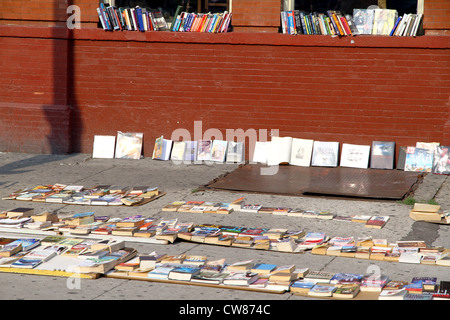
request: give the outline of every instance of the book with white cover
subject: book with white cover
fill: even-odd
[[[183,161],[186,148],[186,142],[182,141],[174,141],[171,153],[171,160],[176,161]]]
[[[336,167],[338,164],[339,142],[314,141],[313,146],[312,161],[311,166],[315,166]]]
[[[245,161],[245,141],[237,142],[233,141],[229,141],[228,143],[228,147],[227,151],[226,160],[227,163],[244,163]]]
[[[116,138],[115,136],[99,135],[95,135],[94,138],[93,149],[93,153],[92,157],[95,158],[114,158],[115,150]]]
[[[255,163],[260,163],[267,164],[267,154],[268,144],[271,142],[263,141],[256,141],[254,150],[253,155],[252,162]]]
[[[370,145],[357,145],[344,143],[342,146],[341,155],[340,165],[344,167],[363,168],[368,168],[369,159],[370,153]]]
[[[278,137],[274,136],[268,145],[267,156],[267,165],[278,165],[282,163],[289,163],[291,158],[292,141],[292,137]]]
[[[292,143],[291,156],[290,160],[290,164],[293,165],[309,167],[311,163],[312,152],[314,140],[308,139],[303,139],[293,138]]]

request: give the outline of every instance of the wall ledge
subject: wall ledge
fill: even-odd
[[[292,35],[276,33],[242,32],[234,32],[213,34],[209,33],[157,31],[142,32],[132,31],[107,31],[97,28],[86,28],[70,30],[64,27],[39,27],[8,25],[0,25],[0,37],[66,39],[97,41],[118,41],[145,42],[211,44],[250,45],[281,46],[331,47],[356,47],[379,48],[415,48],[446,49],[450,48],[450,36],[429,35],[416,37],[398,37],[363,35],[345,37],[318,35]]]

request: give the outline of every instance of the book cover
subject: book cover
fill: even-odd
[[[225,162],[226,155],[228,142],[223,140],[215,140],[212,142],[211,153],[211,158],[210,160],[217,162]]]
[[[370,168],[377,169],[393,169],[394,165],[395,151],[395,142],[387,141],[373,141],[372,144],[370,160]]]
[[[228,143],[228,147],[227,151],[226,160],[227,163],[244,163],[245,161],[245,142],[241,142],[229,141]]]
[[[184,157],[184,161],[191,163],[191,162],[195,162],[197,159],[197,141],[186,141],[185,152]]]
[[[182,162],[184,159],[186,147],[186,142],[182,141],[174,141],[173,143],[173,147],[171,153],[171,160],[176,161]]]
[[[255,143],[252,160],[253,163],[260,163],[267,164],[268,158],[268,146],[270,142],[264,141],[256,141]]]
[[[110,158],[110,159],[114,158],[115,152],[116,137],[114,136],[100,135],[95,135],[94,137],[93,148],[93,152],[92,157],[95,158]]]
[[[434,153],[434,156],[432,168],[432,172],[435,174],[450,174],[450,146],[437,146]]]
[[[357,145],[345,143],[342,146],[341,154],[340,165],[344,167],[361,168],[367,168],[368,166],[370,150],[370,146],[366,145]]]
[[[267,156],[267,165],[278,165],[282,163],[289,163],[291,158],[292,141],[292,137],[278,137],[274,136],[271,140],[268,145]]]
[[[292,145],[290,163],[292,165],[302,166],[306,167],[310,166],[311,162],[312,153],[314,140],[293,138]]]
[[[143,133],[124,133],[118,130],[117,137],[115,153],[115,158],[130,159],[140,159],[141,155],[143,138]]]
[[[424,148],[412,147],[407,147],[406,152],[405,167],[404,171],[421,172],[431,172],[433,164],[433,153],[429,150]]]
[[[336,167],[338,164],[339,142],[334,142],[314,141],[313,146],[312,161],[312,165],[315,166]]]
[[[201,141],[198,141],[197,147],[198,145],[197,154],[197,160],[202,161],[206,161],[211,160],[211,155],[212,141],[210,140],[205,140]]]

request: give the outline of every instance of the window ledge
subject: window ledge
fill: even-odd
[[[277,33],[250,33],[238,32],[216,33],[154,31],[143,32],[133,31],[107,31],[97,28],[68,29],[63,27],[39,27],[8,25],[0,25],[0,37],[46,38],[103,41],[161,42],[172,43],[222,44],[241,45],[299,46],[320,47],[363,47],[396,48],[433,48],[446,49],[450,48],[450,36],[392,37],[387,36],[363,35],[343,37],[324,35],[292,35]]]

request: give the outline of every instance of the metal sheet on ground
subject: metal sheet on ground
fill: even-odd
[[[304,167],[284,165],[269,167],[261,164],[246,164],[229,173],[210,182],[206,187],[216,189],[290,195],[302,195],[311,194],[368,198],[402,200],[412,189],[419,179],[422,173],[397,170],[364,169],[341,167]]]

